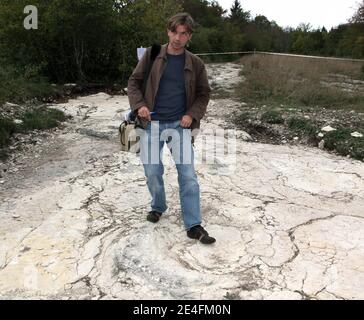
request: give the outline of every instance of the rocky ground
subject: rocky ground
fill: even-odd
[[[196,153],[202,155],[196,169],[201,188],[203,224],[218,241],[212,246],[205,246],[186,237],[181,218],[176,171],[166,152],[165,182],[169,209],[158,224],[151,224],[145,220],[150,201],[142,167],[136,155],[120,151],[117,130],[122,115],[128,108],[127,97],[100,93],[53,106],[74,117],[59,128],[18,138],[18,146],[6,163],[1,163],[0,194],[0,297],[14,299],[250,299],[363,299],[364,285],[364,168],[362,162],[337,156],[318,149],[300,145],[277,145],[248,142],[252,139],[245,131],[236,130],[236,152],[213,156],[213,163],[206,163],[202,149],[210,151],[212,147],[204,144],[208,135],[222,129],[233,129],[226,116],[238,110],[241,104],[233,99],[212,99],[202,126],[204,130],[196,140]],[[209,65],[211,79],[228,91],[238,77],[240,66],[232,64]],[[29,139],[33,143],[20,143]]]

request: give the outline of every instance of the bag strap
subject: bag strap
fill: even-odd
[[[124,138],[125,127],[127,123],[126,121],[123,121],[121,125],[120,124],[119,129],[121,144],[124,145],[125,145],[125,142],[123,138]]]
[[[159,54],[161,49],[161,45],[159,44],[153,44],[151,48],[151,49],[147,66],[146,72],[143,79],[142,90],[143,95],[145,94],[147,81],[149,77],[152,67],[156,58]],[[136,110],[135,110],[131,112],[130,119],[133,121],[137,121],[138,117],[137,118]],[[136,123],[141,127],[142,127],[140,123]]]
[[[145,75],[144,75],[142,91],[144,96],[145,93],[147,81],[149,77],[152,67],[156,58],[159,54],[161,49],[161,45],[159,44],[153,44],[151,48],[148,65],[147,64],[147,69]]]

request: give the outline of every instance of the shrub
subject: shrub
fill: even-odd
[[[247,112],[242,112],[235,116],[234,120],[233,118],[234,123],[238,125],[239,126],[244,127],[247,123],[250,117],[250,114]]]
[[[45,96],[52,94],[53,90],[52,86],[47,83],[46,79],[38,75],[36,69],[32,68],[18,68],[8,65],[3,62],[0,62],[1,67],[0,68],[0,105],[7,101],[18,103],[21,103],[34,98],[38,98],[39,99]]]
[[[0,148],[5,148],[9,144],[10,138],[14,133],[18,132],[22,132],[24,133],[36,129],[48,129],[57,126],[61,122],[66,120],[66,116],[62,111],[54,109],[39,108],[34,110],[26,112],[22,117],[22,124],[15,124],[13,119],[7,118],[0,118]],[[5,159],[7,155],[6,149],[2,150],[0,149],[0,158]]]
[[[349,140],[351,136],[350,133],[351,133],[350,129],[336,129],[338,130],[331,131],[325,134],[325,139],[324,137],[325,143],[325,148],[329,150],[334,150],[338,148],[338,146],[340,150],[345,142],[345,141]]]
[[[52,128],[57,126],[59,121],[65,121],[66,117],[62,111],[56,109],[52,109],[40,108],[41,109],[29,111],[25,113],[22,119],[23,121],[22,130],[27,131],[37,129],[47,129]]]
[[[279,124],[284,122],[284,120],[279,112],[274,110],[270,110],[262,114],[261,119],[263,121],[267,123],[274,124]]]
[[[327,133],[324,138],[325,142],[324,147],[329,150],[336,150],[339,154],[344,156],[349,155],[354,158],[360,160],[364,161],[364,138],[352,137],[351,134],[352,130],[345,128],[339,128],[339,129]]]
[[[16,131],[16,125],[13,121],[12,119],[6,118],[0,118],[0,147],[5,147],[3,146],[7,145],[11,135]]]
[[[288,119],[288,127],[292,130],[296,131],[301,132],[308,135],[313,135],[315,134],[317,129],[315,125],[309,120],[306,119],[296,118],[295,117],[293,118]]]

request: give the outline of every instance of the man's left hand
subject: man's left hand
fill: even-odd
[[[184,115],[182,119],[181,118],[180,126],[184,128],[189,128],[191,126],[193,119],[192,117],[188,115]]]

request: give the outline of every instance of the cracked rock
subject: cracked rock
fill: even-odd
[[[229,98],[211,100],[194,148],[196,155],[196,172],[200,185],[203,226],[218,240],[213,246],[206,246],[187,237],[183,225],[179,200],[177,172],[168,151],[162,155],[165,166],[164,178],[168,205],[168,209],[156,225],[146,221],[150,200],[143,167],[137,155],[121,151],[117,137],[117,128],[123,113],[129,109],[127,96],[100,93],[81,97],[53,106],[75,117],[61,129],[44,134],[34,132],[24,141],[38,141],[23,144],[24,149],[15,149],[9,161],[1,163],[0,198],[0,290],[0,298],[41,299],[222,299],[364,299],[364,260],[363,233],[364,169],[361,162],[299,145],[277,145],[245,142],[251,138],[236,129],[236,153],[213,154],[207,164],[207,151],[214,151],[203,140],[214,130],[234,129],[226,116],[234,113],[242,103]],[[241,64],[208,64],[208,74],[214,88],[222,87],[228,96],[234,92],[234,81],[238,81]]]

